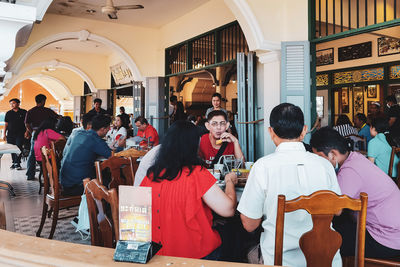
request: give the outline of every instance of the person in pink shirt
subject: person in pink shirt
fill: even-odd
[[[390,177],[377,166],[360,153],[350,151],[350,147],[347,140],[336,131],[329,127],[324,127],[313,134],[310,142],[313,152],[329,160],[336,169],[338,182],[342,193],[353,198],[359,198],[359,193],[364,192],[368,194],[368,200],[366,226],[365,256],[376,258],[391,258],[400,256],[400,213],[398,209],[400,201],[400,190]],[[356,237],[356,226],[354,214],[350,214],[345,211],[339,216],[335,218],[333,226],[342,236],[341,256],[354,256]]]
[[[41,162],[42,160],[41,148],[44,146],[48,148],[50,148],[50,142],[52,141],[56,141],[60,139],[65,139],[64,136],[54,131],[57,120],[53,118],[48,118],[41,123],[39,127],[35,132],[33,137],[35,141],[34,148],[35,155],[36,161],[37,161]]]

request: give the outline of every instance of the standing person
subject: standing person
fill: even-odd
[[[125,114],[125,109],[122,105],[120,108],[120,114],[117,116],[120,116],[122,120],[122,124],[127,130],[129,127],[130,121],[130,117],[126,112]]]
[[[170,114],[171,120],[171,122],[174,122],[180,120],[186,120],[187,118],[187,117],[184,110],[184,106],[182,102],[178,100],[177,96],[173,95],[170,98],[170,104],[172,105],[173,109],[172,113]]]
[[[17,145],[22,153],[22,146],[24,142],[24,134],[26,130],[24,121],[26,116],[27,110],[19,108],[20,100],[16,98],[12,98],[9,102],[11,109],[6,113],[5,118],[5,126],[4,131],[3,138],[7,143]],[[22,169],[20,165],[21,159],[21,154],[18,155],[14,153],[12,155],[12,164],[10,168],[20,170]]]
[[[351,122],[347,115],[343,114],[340,114],[336,122],[336,125],[332,128],[337,131],[343,136],[354,135],[358,135],[358,130],[353,127]]]
[[[400,256],[400,213],[398,212],[398,206],[400,202],[400,190],[391,178],[363,155],[359,153],[350,151],[349,145],[347,140],[332,129],[328,127],[324,127],[313,134],[310,141],[313,151],[320,156],[328,160],[337,171],[337,179],[342,193],[352,198],[359,198],[360,191],[368,194],[365,245],[365,257],[380,258],[392,258]],[[333,227],[342,235],[342,244],[340,250],[341,256],[354,256],[356,241],[356,232],[357,230],[354,213],[349,214],[344,211],[341,216],[334,218]]]
[[[227,114],[227,111],[221,107],[221,102],[222,98],[221,94],[217,93],[214,93],[212,96],[212,101],[211,99],[212,105],[213,106],[207,109],[205,117],[208,118],[208,114],[212,111],[217,110],[221,110]]]
[[[388,108],[387,112],[387,116],[389,119],[389,131],[393,138],[395,142],[399,145],[400,145],[400,107],[397,103],[396,97],[393,95],[389,95],[391,96],[386,97],[387,106]]]
[[[208,115],[207,121],[205,125],[209,133],[204,134],[201,138],[200,143],[199,155],[205,162],[210,168],[219,161],[220,156],[225,155],[234,155],[236,159],[244,160],[244,156],[237,138],[227,131],[230,125],[227,119],[227,115],[224,111],[220,110],[214,110],[216,111],[211,111]]]
[[[140,116],[135,119],[135,124],[138,129],[137,137],[138,136],[147,139],[140,142],[140,146],[144,146],[149,145],[155,146],[159,144],[159,138],[158,134],[156,130],[153,126],[148,123],[147,119],[141,116]],[[148,139],[150,144],[146,143]]]
[[[95,178],[94,162],[99,155],[108,159],[111,155],[111,150],[103,139],[107,133],[110,127],[111,117],[104,115],[98,115],[94,117],[93,116],[91,129],[86,131],[82,130],[76,133],[70,145],[61,162],[60,177],[60,182],[63,188],[63,194],[67,196],[80,195],[83,193],[83,179],[88,178]]]
[[[381,110],[381,104],[379,102],[375,101],[370,104],[369,109],[370,113],[368,115],[367,120],[369,124],[371,123],[373,119],[378,118],[384,118],[385,116],[385,115]]]
[[[87,114],[88,114],[93,117],[100,114],[105,115],[109,115],[107,111],[101,108],[102,102],[103,101],[99,98],[95,98],[94,101],[94,105],[93,109],[90,110]]]
[[[358,134],[358,135],[363,137],[366,138],[367,144],[372,138],[371,134],[370,133],[370,127],[367,123],[367,119],[365,115],[361,113],[357,113],[354,119],[354,125],[359,129]]]
[[[201,161],[197,155],[200,136],[196,126],[187,121],[177,121],[169,128],[159,149],[154,162],[140,186],[152,187],[152,241],[162,244],[162,249],[157,253],[160,255],[217,260],[220,251],[221,239],[217,231],[212,227],[213,223],[212,210],[221,216],[230,217],[234,215],[237,200],[234,186],[237,182],[236,173],[230,173],[225,176],[226,187],[224,192],[219,188],[213,175],[206,169],[201,166]]]
[[[26,129],[25,136],[27,139],[31,138],[31,146],[30,151],[27,162],[27,170],[26,174],[27,176],[27,180],[35,180],[35,164],[36,166],[34,146],[35,141],[33,138],[34,131],[38,128],[43,121],[49,118],[58,118],[58,115],[52,110],[48,108],[44,107],[47,97],[42,94],[38,94],[35,98],[36,106],[31,109],[26,113],[25,122]]]
[[[265,265],[274,265],[274,252],[277,206],[277,199],[279,194],[284,194],[289,201],[302,195],[309,195],[318,190],[331,190],[340,195],[340,190],[333,167],[328,161],[312,153],[306,151],[302,141],[307,132],[307,127],[304,123],[304,117],[300,108],[288,103],[284,103],[275,107],[270,114],[270,123],[269,132],[272,140],[277,147],[275,152],[260,159],[254,164],[251,170],[243,193],[239,203],[238,210],[241,214],[241,218],[244,228],[251,233],[261,224],[264,230],[261,235],[260,244]],[[299,240],[301,236],[312,228],[313,223],[310,215],[304,209],[285,214],[284,240],[283,247],[283,266],[306,266],[306,259],[299,246]],[[339,252],[337,252],[331,266],[341,266],[342,264]]]

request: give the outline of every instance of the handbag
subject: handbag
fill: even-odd
[[[88,210],[85,192],[81,197],[81,200],[78,212],[78,221],[76,227],[76,232],[78,232],[82,235],[82,240],[87,240],[90,235],[90,223]]]

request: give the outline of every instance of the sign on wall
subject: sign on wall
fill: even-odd
[[[132,82],[133,80],[133,76],[131,71],[125,63],[126,62],[122,62],[120,63],[119,63],[110,67],[111,72],[115,81],[116,85],[128,84]]]

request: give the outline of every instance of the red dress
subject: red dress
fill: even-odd
[[[164,180],[160,182],[153,182],[146,176],[140,186],[152,187],[152,239],[154,242],[161,243],[163,247],[157,254],[161,255],[194,258],[203,258],[209,254],[221,245],[221,239],[216,230],[212,229],[212,221],[213,219],[211,209],[203,202],[202,197],[216,182],[215,178],[204,168],[196,166],[190,176],[188,168],[185,168],[179,178],[175,178],[173,181]]]
[[[152,125],[148,124],[148,125],[144,131],[138,131],[137,135],[141,137],[148,138],[150,137],[150,139],[149,139],[153,146],[155,146],[159,144],[159,138],[158,134],[156,130]],[[139,146],[143,146],[147,145],[147,141],[141,141]]]
[[[204,134],[201,138],[199,152],[200,157],[204,160],[207,165],[210,165],[214,159],[219,149],[215,149],[212,145],[209,136],[209,134]],[[234,155],[234,144],[231,142],[229,142],[222,155]]]

